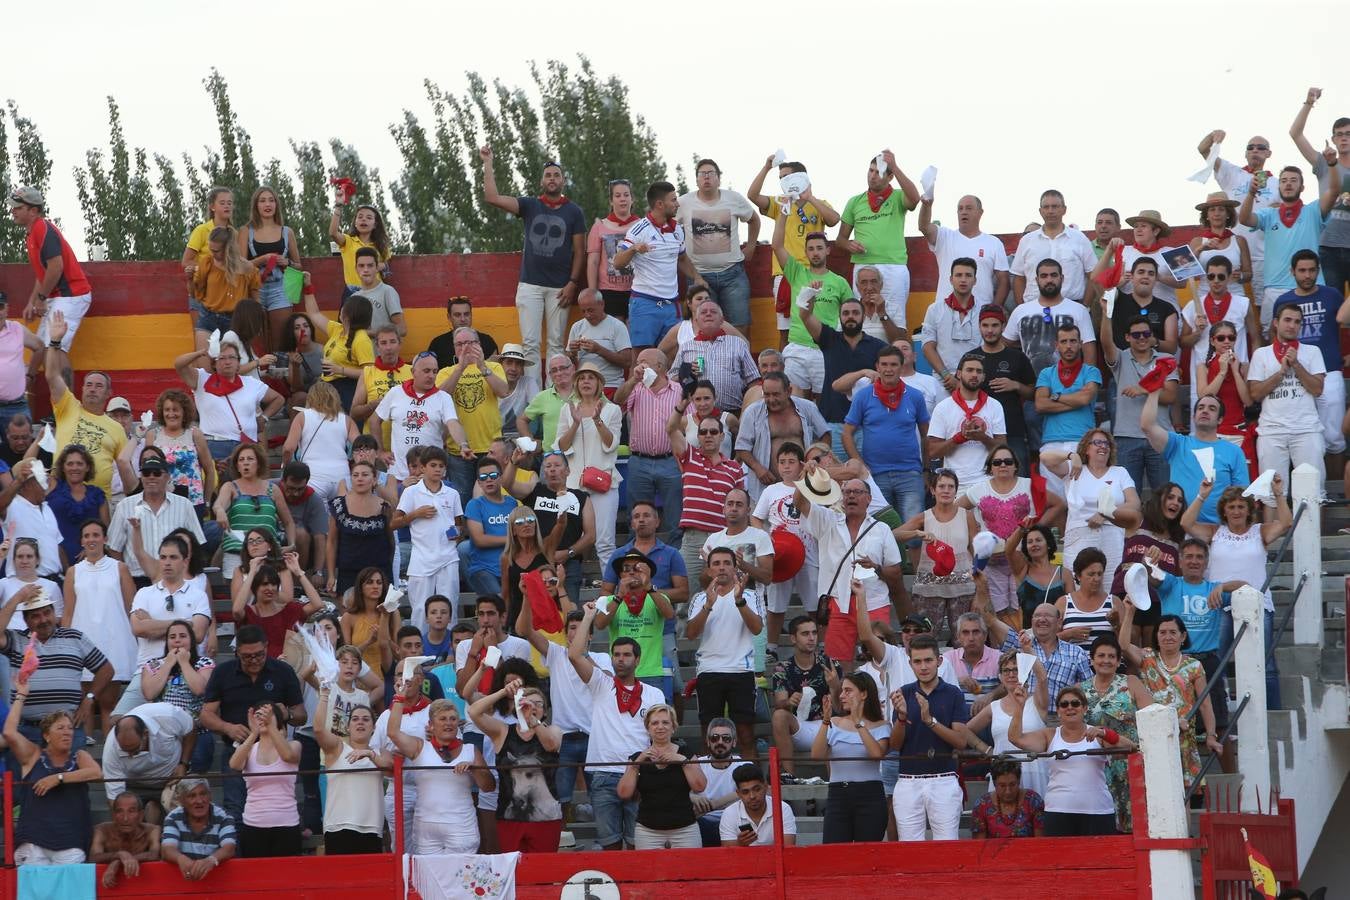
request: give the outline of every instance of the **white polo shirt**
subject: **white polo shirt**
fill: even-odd
[[[453,537],[448,533],[465,514],[458,491],[447,482],[443,482],[437,492],[430,491],[423,480],[403,490],[398,505],[398,511],[408,514],[423,506],[433,506],[436,510],[435,518],[416,518],[408,525],[412,543],[412,552],[408,570],[408,576],[431,576],[452,562],[458,565],[458,550]]]
[[[697,655],[697,673],[724,673],[735,674],[752,672],[754,668],[754,636],[746,625],[741,609],[737,608],[733,591],[725,595],[717,595],[705,622]],[[697,593],[690,602],[687,615],[691,619],[700,614],[709,603],[709,593],[717,593],[711,590]],[[763,606],[755,590],[745,589],[741,595],[748,609],[763,618],[764,614]]]
[[[771,845],[774,841],[774,830],[773,817],[775,805],[779,809],[784,835],[797,835],[797,825],[795,817],[788,803],[780,801],[776,804],[771,796],[767,796],[765,812],[758,823],[754,822],[747,813],[743,801],[738,800],[724,810],[719,827],[720,841],[736,841],[742,825],[749,825],[755,830],[756,836],[752,846]]]
[[[195,616],[202,616],[210,620],[212,616],[210,601],[205,592],[191,582],[186,582],[176,591],[172,592],[173,608],[169,608],[170,591],[160,581],[137,591],[132,603],[130,614],[143,610],[151,620],[168,622],[179,618],[191,622]],[[165,655],[166,637],[150,638],[138,636],[137,667],[141,667],[151,660],[160,659]]]
[[[1064,276],[1061,291],[1064,297],[1080,302],[1085,294],[1087,274],[1096,266],[1097,260],[1090,240],[1076,228],[1065,226],[1064,230],[1052,239],[1040,229],[1024,234],[1020,240],[1009,269],[1012,275],[1025,277],[1026,285],[1021,301],[1026,302],[1035,300],[1039,295],[1036,279],[1036,267],[1043,259],[1052,258],[1061,264]]]

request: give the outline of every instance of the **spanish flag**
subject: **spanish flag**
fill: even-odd
[[[1250,844],[1246,830],[1242,828],[1242,834],[1254,888],[1264,900],[1275,900],[1278,890],[1277,881],[1272,867],[1268,860]]]

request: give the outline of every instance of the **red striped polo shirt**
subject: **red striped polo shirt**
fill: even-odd
[[[680,528],[711,532],[716,532],[726,527],[724,508],[725,497],[732,488],[744,488],[744,471],[740,462],[724,457],[714,465],[699,448],[690,445],[680,460],[683,495],[683,503]]]

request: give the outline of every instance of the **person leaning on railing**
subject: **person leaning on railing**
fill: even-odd
[[[176,794],[180,806],[166,817],[161,836],[162,861],[177,865],[184,878],[193,881],[202,880],[223,862],[235,856],[237,847],[234,819],[224,810],[212,803],[209,783],[205,779],[189,778],[178,783]]]

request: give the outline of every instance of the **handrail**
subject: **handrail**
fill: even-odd
[[[1248,622],[1243,622],[1216,666],[1215,671],[1223,671],[1236,652],[1237,646],[1249,627]],[[1206,688],[1196,700],[1186,718],[1186,722],[1193,722],[1198,713],[1204,700],[1209,697],[1220,680],[1215,678],[1207,681]]]
[[[1293,617],[1300,593],[1309,579],[1309,575],[1304,572],[1294,590],[1291,602],[1281,618],[1270,641],[1270,651],[1265,659],[1268,665],[1273,658],[1275,650],[1278,646],[1279,642]]]
[[[1221,745],[1225,743],[1235,727],[1238,720],[1249,704],[1251,697],[1249,693],[1244,695],[1238,706],[1232,713],[1228,724],[1218,739]],[[1200,771],[1195,778],[1186,794],[1186,805],[1189,806],[1189,802],[1203,782],[1218,756],[1211,753],[1206,759]]]
[[[1268,591],[1275,576],[1275,572],[1288,549],[1300,520],[1309,505],[1308,500],[1301,500],[1296,510],[1292,521],[1273,560],[1268,561],[1268,571],[1265,581],[1260,589],[1263,594]],[[1254,523],[1252,527],[1257,527]]]

